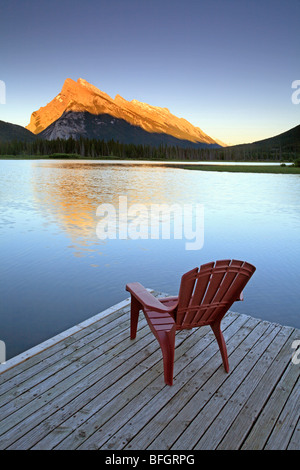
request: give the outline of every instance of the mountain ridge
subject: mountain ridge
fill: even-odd
[[[25,127],[36,135],[39,134],[56,121],[61,118],[64,113],[69,112],[77,113],[88,112],[94,116],[105,115],[110,115],[114,118],[123,119],[133,126],[137,126],[151,134],[166,134],[181,140],[186,140],[194,143],[209,144],[220,146],[220,141],[217,141],[205,133],[198,127],[194,126],[184,118],[180,118],[172,114],[169,109],[150,105],[136,100],[128,101],[119,95],[116,95],[114,99],[107,94],[85,80],[80,78],[76,82],[68,77],[64,83],[61,92],[45,106],[40,108],[32,113],[29,124]]]
[[[42,151],[45,155],[50,152],[82,153],[82,148],[73,143],[70,148],[69,143],[64,144],[51,135],[53,127],[61,126],[64,131],[63,119],[74,119],[78,121],[85,120],[82,137],[84,138],[87,148],[91,150],[87,141],[92,141],[91,146],[97,145],[93,143],[94,137],[90,138],[85,134],[87,130],[93,133],[98,125],[106,126],[104,139],[95,139],[101,141],[106,141],[111,148],[110,152],[115,152],[114,142],[118,149],[117,153],[118,157],[129,157],[131,152],[143,152],[143,148],[134,147],[142,140],[147,148],[154,148],[162,144],[165,148],[170,147],[172,152],[165,150],[167,158],[180,158],[186,158],[198,156],[200,160],[206,160],[209,154],[209,160],[223,160],[240,161],[239,159],[247,161],[289,160],[290,161],[300,157],[300,125],[274,136],[259,141],[222,148],[206,144],[199,145],[188,141],[180,140],[165,134],[150,134],[137,126],[133,126],[123,120],[119,120],[108,115],[93,116],[87,112],[83,113],[66,112],[63,116],[52,124],[44,131],[36,135],[19,125],[0,121],[0,154],[5,155],[36,155]],[[117,123],[119,132],[123,134],[119,136],[124,144],[133,144],[132,150],[125,150],[115,139],[116,135],[113,127]],[[72,135],[60,135],[60,139],[68,140]],[[54,146],[47,146],[46,142],[54,139]],[[208,149],[209,153],[198,153],[199,149]],[[99,155],[105,155],[101,147]],[[75,133],[75,142],[79,135]],[[152,154],[158,156],[154,149]],[[189,149],[190,153],[186,153],[185,149]],[[147,158],[151,155],[146,151]],[[94,156],[93,152],[86,154]],[[69,128],[69,122],[66,127]]]
[[[277,148],[283,150],[292,150],[293,151],[299,149],[300,151],[300,125],[297,125],[292,128],[271,137],[270,137],[249,143],[238,144],[226,147],[228,150],[233,149],[233,150],[238,149],[267,150],[273,148]]]
[[[3,121],[0,120],[0,142],[10,142],[14,140],[17,141],[27,142],[34,141],[36,138],[35,134],[28,130],[24,127],[19,125]]]
[[[89,140],[94,139],[99,140],[99,129],[101,129],[101,140],[107,141],[111,140],[125,144],[144,145],[157,146],[161,145],[176,146],[183,148],[219,148],[220,146],[216,144],[196,143],[187,140],[179,139],[168,134],[162,133],[150,133],[138,126],[134,126],[123,119],[113,117],[109,114],[93,115],[86,111],[81,112],[65,111],[59,119],[55,121],[36,136],[42,139],[49,140],[61,139],[66,140],[69,138],[77,139],[81,137]]]

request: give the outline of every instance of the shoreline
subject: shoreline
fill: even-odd
[[[14,160],[18,161],[23,160],[43,160],[60,161],[58,160],[69,161],[102,162],[105,164],[115,164],[126,165],[130,164],[151,165],[157,165],[188,170],[208,171],[229,172],[256,173],[281,174],[300,174],[300,167],[292,166],[291,162],[274,162],[267,161],[263,162],[259,161],[227,162],[223,162],[219,160],[209,162],[209,163],[203,161],[189,162],[185,160],[167,160],[145,159],[127,159],[109,156],[100,158],[80,157],[69,156],[63,157],[54,157],[47,155],[40,155],[26,156],[22,155],[16,156],[4,155],[0,155],[0,160]]]
[[[226,172],[246,173],[275,174],[300,174],[300,167],[296,167],[288,165],[287,166],[275,165],[227,165],[217,164],[190,165],[187,164],[182,166],[178,166],[175,164],[171,166],[187,170],[209,171]]]

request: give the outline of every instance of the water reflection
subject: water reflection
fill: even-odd
[[[232,258],[245,259],[258,268],[247,288],[244,302],[234,306],[240,312],[288,325],[300,327],[298,290],[300,275],[300,210],[300,178],[296,175],[274,175],[188,171],[179,169],[140,165],[123,166],[91,162],[69,161],[0,161],[0,238],[1,270],[0,274],[1,322],[1,339],[6,341],[8,358],[84,320],[126,297],[124,287],[127,282],[138,280],[148,287],[173,294],[177,293],[181,274],[200,264],[217,259]],[[104,203],[118,205],[120,196],[126,196],[129,204],[204,204],[204,247],[196,252],[185,250],[185,240],[98,240],[96,230],[99,219],[96,215],[97,206]]]
[[[186,188],[179,181],[177,186],[173,184],[168,169],[154,166],[149,172],[149,167],[145,170],[145,166],[117,167],[94,163],[87,164],[78,162],[57,162],[50,164],[34,164],[32,183],[35,198],[41,208],[42,214],[45,219],[56,221],[62,229],[70,238],[77,250],[92,246],[105,243],[96,240],[96,227],[99,220],[96,215],[97,209],[100,204],[111,204],[118,210],[120,196],[126,196],[128,205],[137,204],[143,204],[150,209],[151,204],[172,204],[177,201],[182,204],[187,201]],[[145,220],[145,225],[149,221]]]

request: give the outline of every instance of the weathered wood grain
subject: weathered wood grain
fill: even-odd
[[[0,449],[96,449],[123,450],[264,449],[300,449],[299,365],[292,363],[292,342],[300,337],[300,331],[245,315],[229,312],[221,323],[228,350],[230,373],[225,373],[217,344],[209,327],[177,332],[176,338],[174,386],[164,385],[161,350],[142,315],[140,320],[136,340],[129,340],[129,300],[66,332],[25,354],[19,362],[15,360],[0,373]]]

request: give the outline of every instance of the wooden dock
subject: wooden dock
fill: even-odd
[[[161,350],[141,313],[136,340],[129,340],[129,298],[117,305],[0,366],[0,449],[42,449],[170,450],[190,451],[200,449],[291,449],[300,450],[300,391],[299,382],[300,364],[292,362],[292,342],[300,339],[300,330],[264,321],[248,316],[230,312],[225,317],[222,326],[229,354],[230,374],[225,374],[217,344],[209,327],[178,332],[176,338],[175,373],[174,386],[164,385]]]

